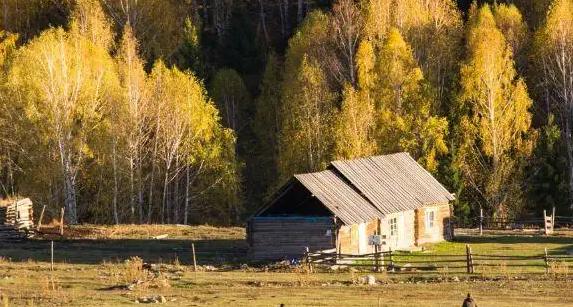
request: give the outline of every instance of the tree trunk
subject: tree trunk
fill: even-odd
[[[260,12],[260,18],[261,24],[263,31],[266,43],[269,44],[269,35],[267,30],[266,21],[265,11],[264,7],[263,0],[259,0]]]
[[[77,224],[78,220],[77,219],[77,206],[76,183],[76,179],[75,177],[69,168],[68,164],[64,173],[64,184],[66,216],[68,224]]]
[[[119,224],[118,211],[117,205],[118,189],[117,158],[117,154],[116,150],[117,144],[116,140],[113,141],[112,150],[112,158],[113,178],[114,182],[113,193],[112,205],[113,209],[113,215],[115,225]]]
[[[186,180],[185,189],[186,187],[185,195],[184,214],[184,219],[183,224],[188,225],[188,219],[190,203],[190,168],[188,165],[186,168]]]
[[[164,181],[163,186],[163,193],[161,211],[160,209],[161,223],[165,225],[166,218],[165,220],[165,216],[167,205],[168,200],[167,198],[168,194],[169,178],[169,170],[168,167],[165,171]]]
[[[568,162],[569,184],[569,191],[570,195],[569,196],[570,208],[573,209],[573,140],[571,123],[572,119],[571,116],[571,112],[572,106],[567,107],[568,112],[567,116],[565,120],[565,139],[567,151]]]
[[[304,18],[303,13],[304,0],[298,0],[297,7],[297,23],[300,25],[303,19]]]
[[[174,187],[173,191],[172,208],[173,218],[172,223],[176,224],[179,223],[179,159],[177,154],[175,164],[176,174],[174,177]]]
[[[139,218],[139,224],[142,224],[144,219],[143,205],[144,201],[143,183],[143,179],[141,165],[141,159],[139,153],[138,155],[137,177],[137,184],[138,188],[137,195],[138,201],[137,199]]]
[[[131,157],[129,162],[130,164],[130,175],[129,173],[130,181],[130,196],[129,194],[130,200],[130,221],[131,223],[135,223],[135,192],[134,171],[134,159],[135,158]]]

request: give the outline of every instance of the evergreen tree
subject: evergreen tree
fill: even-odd
[[[542,89],[541,97],[546,104],[541,108],[546,114],[553,113],[557,115],[557,123],[561,129],[565,153],[568,163],[568,180],[570,208],[573,208],[573,94],[573,83],[571,77],[573,73],[573,0],[555,0],[551,6],[544,25],[536,32],[535,52],[534,57],[540,60],[536,62],[538,86]]]

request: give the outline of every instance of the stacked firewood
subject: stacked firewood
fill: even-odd
[[[33,206],[32,201],[28,198],[0,205],[0,241],[13,241],[20,240],[29,237],[33,234],[34,223],[33,225]]]

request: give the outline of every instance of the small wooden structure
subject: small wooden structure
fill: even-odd
[[[544,234],[547,235],[553,234],[554,230],[555,214],[555,207],[553,207],[552,211],[552,215],[548,216],[546,210],[543,210],[544,222]]]
[[[17,201],[0,204],[0,241],[5,241],[20,240],[30,235],[34,228],[33,219],[33,206],[32,202],[28,197]]]
[[[423,244],[441,241],[451,237],[452,231],[449,202],[455,198],[446,189],[407,153],[392,154],[345,161],[333,161],[326,170],[320,172],[296,175],[277,192],[270,202],[256,212],[247,224],[247,237],[250,248],[250,256],[256,260],[273,259],[297,258],[304,254],[307,247],[312,251],[325,250],[333,250],[342,254],[365,254],[380,251],[407,249]],[[381,244],[373,243],[381,240]]]

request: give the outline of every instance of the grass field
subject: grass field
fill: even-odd
[[[67,238],[55,240],[55,269],[50,272],[49,255],[49,240],[57,238],[51,235],[26,242],[0,245],[0,306],[126,306],[135,304],[136,299],[147,296],[162,295],[167,299],[166,306],[277,306],[282,303],[288,306],[410,306],[421,303],[425,306],[459,306],[467,292],[471,292],[481,306],[573,306],[573,274],[501,274],[496,278],[482,278],[480,274],[397,274],[375,273],[378,283],[374,286],[361,285],[360,280],[367,272],[316,273],[310,274],[300,268],[288,269],[282,267],[246,265],[244,231],[240,228],[153,226],[119,226],[113,227],[83,226],[66,229]],[[542,253],[545,247],[552,253],[563,253],[573,250],[573,234],[564,232],[552,237],[534,235],[497,233],[479,237],[468,235],[459,236],[456,242],[447,242],[428,246],[428,253],[463,253],[467,242],[475,252],[518,255]],[[194,272],[191,264],[190,245],[192,241],[196,245],[201,272]],[[155,240],[151,238],[166,233],[170,236],[164,240]],[[153,264],[149,269],[142,269],[142,261]]]

